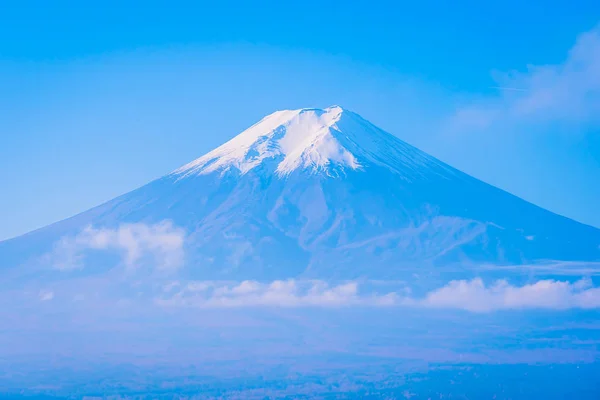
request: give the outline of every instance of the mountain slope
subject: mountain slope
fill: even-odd
[[[277,278],[294,276],[377,277],[400,277],[406,269],[485,263],[516,264],[552,260],[577,260],[592,261],[600,259],[600,230],[576,222],[549,212],[460,172],[376,127],[356,114],[336,106],[325,109],[308,109],[281,111],[272,114],[223,145],[168,175],[89,211],[18,238],[0,243],[1,267],[45,272],[56,270],[53,259],[45,256],[53,252],[63,238],[75,237],[87,227],[114,229],[128,223],[154,224],[167,219],[186,232],[184,245],[185,259],[178,273],[191,277],[216,278]],[[85,257],[85,265],[73,271],[103,271],[118,265],[118,260],[93,251]]]

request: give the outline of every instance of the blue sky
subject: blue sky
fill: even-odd
[[[341,105],[356,112],[394,134],[470,174],[560,214],[600,227],[600,79],[600,6],[593,2],[554,2],[549,10],[547,3],[508,1],[496,6],[480,2],[399,4],[393,2],[351,3],[311,2],[280,4],[178,2],[103,2],[99,9],[76,2],[3,2],[0,6],[0,152],[0,239],[17,235],[84,210],[154,179],[201,155],[276,109]]]

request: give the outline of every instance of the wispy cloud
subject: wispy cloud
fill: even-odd
[[[122,256],[122,260],[125,266],[131,268],[136,267],[141,260],[151,259],[157,268],[168,269],[178,268],[183,263],[183,247],[185,236],[184,230],[175,226],[169,221],[164,221],[159,223],[150,225],[141,223],[129,224],[122,224],[118,227],[113,229],[88,227],[75,236],[64,237],[56,243],[51,254],[46,257],[54,268],[65,270],[81,268],[85,265],[84,259],[86,250],[95,250],[118,251]]]
[[[532,276],[536,274],[558,276],[600,276],[600,262],[572,261],[548,261],[543,263],[516,265],[499,265],[489,264],[479,265],[475,268],[480,271],[498,271],[502,270],[511,273],[511,271],[525,271]]]
[[[600,26],[579,36],[562,64],[529,66],[525,72],[514,71],[506,73],[498,72],[494,74],[497,85],[492,87],[500,91],[500,96],[466,105],[457,110],[451,124],[454,130],[479,129],[498,123],[526,121],[549,122],[596,123],[600,122]]]
[[[512,91],[523,92],[527,92],[527,90],[526,89],[511,87],[492,86],[491,85],[490,89],[495,89],[505,91]]]
[[[268,283],[262,283],[255,281],[247,281],[231,284],[207,281],[189,283],[169,296],[159,298],[155,301],[160,305],[171,306],[192,306],[204,308],[223,308],[246,307],[339,307],[355,305],[388,306],[398,303],[396,293],[378,294],[359,294],[359,285],[355,282],[348,282],[332,286],[322,281],[299,281],[291,279],[289,280],[278,280]],[[170,283],[165,289],[172,290],[174,285]]]
[[[49,301],[53,299],[54,297],[54,292],[49,290],[40,290],[38,297],[40,301]]]

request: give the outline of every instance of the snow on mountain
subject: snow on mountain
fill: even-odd
[[[600,261],[600,230],[552,213],[466,175],[380,129],[354,113],[337,106],[321,109],[286,110],[273,113],[215,150],[153,182],[81,214],[17,238],[0,243],[0,268],[18,275],[51,277],[105,272],[118,268],[140,271],[174,271],[182,277],[220,279],[270,279],[300,276],[350,278],[358,276],[404,278],[417,271],[450,271],[467,266],[534,263],[552,260],[575,261]]]
[[[289,110],[276,112],[266,117],[228,142],[198,159],[180,168],[176,173],[184,175],[197,174],[207,174],[218,170],[225,171],[235,167],[243,175],[266,160],[274,159],[278,160],[276,171],[279,175],[286,175],[298,168],[306,168],[316,171],[326,169],[330,164],[355,169],[360,167],[354,156],[342,145],[333,132],[336,122],[340,120],[343,110],[337,106],[322,111],[316,110]]]
[[[330,175],[334,171],[355,170],[360,169],[369,164],[381,165],[398,173],[406,173],[408,169],[415,170],[427,164],[441,165],[439,162],[373,125],[356,114],[337,106],[333,106],[325,109],[305,109],[278,111],[266,117],[231,140],[207,154],[176,170],[174,174],[185,177],[196,174],[209,174],[213,172],[235,170],[244,175],[254,168],[267,162],[273,162],[275,173],[279,176],[285,176],[299,169],[316,173],[320,171]]]

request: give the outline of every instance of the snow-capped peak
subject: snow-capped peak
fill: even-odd
[[[235,168],[244,174],[267,160],[277,160],[277,166],[275,172],[279,175],[286,175],[297,169],[325,170],[333,166],[354,169],[360,168],[360,164],[354,155],[342,145],[336,136],[339,132],[335,126],[345,111],[339,105],[322,109],[303,109],[278,111],[269,115],[231,140],[207,154],[175,171],[178,174],[203,174]]]
[[[267,161],[275,165],[273,172],[280,176],[285,176],[299,169],[314,172],[322,171],[329,175],[334,171],[360,169],[368,163],[382,164],[398,172],[400,167],[420,165],[437,161],[409,145],[376,127],[356,114],[346,110],[339,106],[333,106],[323,109],[309,108],[274,112],[229,141],[210,152],[173,172],[182,177],[192,175],[235,170],[243,175]]]

